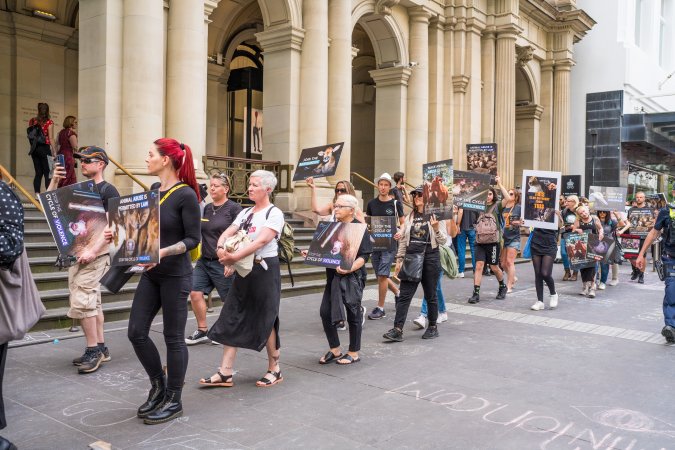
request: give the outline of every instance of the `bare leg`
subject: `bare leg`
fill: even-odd
[[[384,276],[377,276],[378,286],[378,307],[384,308],[386,294],[388,289],[388,277]]]
[[[510,291],[515,283],[515,274],[516,276],[515,264],[516,250],[512,248],[507,248],[504,253],[504,259],[503,266],[508,273],[508,277],[507,286]]]
[[[483,261],[476,261],[476,269],[474,272],[474,284],[475,286],[479,286],[481,285],[483,270],[485,262]]]
[[[499,267],[498,265],[490,265],[490,268],[495,275],[497,279],[500,283],[503,281],[504,276],[502,271]]]
[[[232,375],[233,371],[233,366],[236,358],[237,348],[224,345],[223,351],[223,355],[220,368],[219,367],[220,372],[224,375]]]
[[[280,362],[280,350],[276,348],[276,333],[273,327],[266,344],[266,349],[268,356],[268,371],[276,372],[279,373],[280,371],[279,360]],[[272,374],[266,373],[264,377],[265,378],[271,381],[276,381],[276,377]],[[259,382],[255,383],[259,386],[264,386],[264,383]]]
[[[388,289],[396,296],[400,295],[399,294],[399,290],[398,287],[393,281],[391,278],[387,278]]]
[[[197,321],[198,329],[204,331],[208,329],[206,318],[206,304],[203,292],[197,291],[192,291],[190,294],[190,299],[193,312]]]
[[[97,316],[93,316],[80,319],[80,322],[85,336],[87,347],[97,347],[98,343],[97,338],[98,338],[97,329]]]
[[[102,311],[101,309],[96,317],[97,338],[97,342],[101,343],[105,343],[104,336],[104,315]]]

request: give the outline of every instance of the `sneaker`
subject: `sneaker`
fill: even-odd
[[[193,334],[185,338],[185,343],[188,345],[195,345],[201,343],[205,343],[209,341],[209,339],[207,336],[207,332],[202,330],[196,330],[196,331],[192,333]]]
[[[675,343],[675,328],[672,327],[668,325],[667,325],[662,329],[661,333],[664,337],[668,343]]]
[[[640,284],[644,284],[644,272],[640,272],[638,278],[638,283]]]
[[[536,311],[544,310],[545,309],[545,305],[543,301],[538,301],[530,307],[531,310]]]
[[[606,284],[601,282],[600,282],[597,287],[598,290],[605,290],[606,288]]]
[[[448,321],[448,317],[447,312],[438,313],[437,324],[440,323],[446,322]]]
[[[480,302],[479,295],[480,294],[474,293],[473,294],[469,300],[468,299],[468,303],[473,304]]]
[[[507,289],[506,285],[501,285],[499,288],[496,298],[496,299],[500,300],[505,299],[507,291]]]
[[[369,315],[368,313],[368,319],[373,320],[378,320],[386,317],[386,314],[384,310],[379,308],[380,307],[375,307]]]
[[[464,272],[459,272],[457,276],[457,278],[465,278],[465,276]]]
[[[101,362],[107,362],[111,361],[111,358],[109,350],[107,346],[102,350],[103,358]],[[85,350],[85,354],[79,357],[72,360],[73,365],[78,366],[82,365],[82,362],[86,353],[86,348]]]
[[[401,342],[404,340],[402,331],[396,328],[393,328],[383,335],[383,338],[387,339],[387,340],[395,342]]]
[[[582,285],[582,289],[579,293],[579,295],[586,296],[588,295],[589,287],[590,286],[586,283],[583,283]]]
[[[549,296],[549,307],[550,309],[554,309],[557,308],[558,304],[559,297],[557,293]]]
[[[596,296],[596,290],[594,282],[593,284],[591,284],[587,297],[590,298],[595,298]]]
[[[610,280],[607,284],[610,286],[616,286],[619,282],[619,280],[617,279],[614,279]]]
[[[347,328],[346,323],[344,321],[340,321],[336,327],[338,331],[345,331]]]
[[[438,331],[437,326],[429,326],[426,330],[422,337],[422,339],[434,339],[438,337],[439,335]]]
[[[413,324],[419,329],[423,329],[426,328],[427,324],[427,317],[421,314],[417,317],[417,318],[413,320]]]
[[[364,306],[360,306],[361,314],[362,316],[361,321],[361,325],[363,326],[365,322],[366,316],[366,309]]]
[[[83,374],[90,373],[94,372],[99,369],[103,359],[103,353],[97,348],[94,350],[87,350],[83,356],[80,364],[78,368],[78,373]]]

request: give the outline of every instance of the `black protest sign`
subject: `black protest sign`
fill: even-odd
[[[587,256],[595,260],[603,263],[607,263],[612,255],[615,247],[614,239],[610,236],[603,236],[602,240],[599,239],[599,235],[593,233],[589,235],[588,239]]]
[[[581,175],[563,175],[561,178],[561,194],[566,197],[572,195],[581,196]]]
[[[427,218],[434,213],[437,220],[443,220],[452,218],[453,214],[453,203],[452,199],[453,179],[453,160],[449,159],[423,165],[423,191],[424,213]]]
[[[494,185],[497,172],[498,161],[497,156],[497,143],[482,143],[480,144],[467,144],[466,148],[467,152],[467,171],[478,173],[491,175],[490,183]]]
[[[592,211],[624,211],[625,203],[627,189],[620,187],[594,186],[589,187],[589,209]]]
[[[323,222],[322,220],[318,225],[315,231],[306,256],[305,263],[311,265],[332,268],[340,267],[345,270],[350,270],[356,258],[358,250],[364,237],[367,225],[363,223]]]
[[[459,171],[455,170],[453,173],[453,186],[452,190],[453,196],[453,203],[460,208],[482,212],[486,210],[487,198],[490,185],[490,175],[478,173]]]
[[[300,156],[295,174],[292,181],[299,181],[311,177],[317,178],[331,176],[335,174],[342,151],[345,143],[342,142],[333,144],[310,148],[303,149]]]
[[[113,240],[111,244],[111,266],[126,266],[138,264],[160,263],[159,253],[160,239],[160,231],[159,227],[160,219],[159,204],[160,206],[159,190],[152,190],[147,192],[143,192],[115,198],[109,200],[109,222],[113,232]]]
[[[570,266],[575,270],[588,267],[591,267],[596,264],[596,260],[592,258],[588,255],[588,245],[589,235],[588,231],[583,233],[569,233],[565,239],[567,254],[570,262]]]
[[[367,216],[365,218],[371,238],[371,241],[373,245],[373,251],[390,251],[396,248],[396,242],[393,235],[397,233],[396,217],[392,216]]]

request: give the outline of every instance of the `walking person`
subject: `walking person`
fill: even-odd
[[[330,220],[335,221],[334,210],[334,205],[339,196],[346,194],[356,196],[356,193],[352,183],[346,180],[342,180],[337,182],[334,189],[334,196],[331,202],[323,205],[319,205],[316,190],[316,188],[313,177],[309,177],[304,180],[311,189],[311,204],[312,212],[320,216],[331,216]],[[359,207],[355,212],[355,216],[358,221],[362,223],[365,223],[363,212]]]
[[[572,232],[582,234],[585,232],[593,233],[598,235],[599,240],[602,240],[604,236],[603,228],[599,220],[591,215],[588,206],[582,205],[577,210],[578,217],[573,226]],[[594,298],[596,295],[595,274],[596,276],[596,264],[593,264],[589,267],[585,267],[580,270],[583,284],[583,288],[579,295],[584,295],[590,298]]]
[[[475,211],[467,210],[460,208],[458,213],[457,220],[459,227],[459,233],[454,241],[454,246],[457,250],[458,266],[458,278],[465,278],[466,257],[467,239],[468,241],[472,259],[471,262],[474,273],[476,269],[475,248],[475,231],[474,227],[479,217],[479,213]]]
[[[618,227],[624,227],[624,222],[619,216],[618,212],[614,211],[597,211],[597,216],[603,229],[604,236],[612,236],[616,241],[616,231]],[[599,262],[600,270],[600,278],[597,287],[598,290],[605,290],[608,283],[608,279],[611,265],[615,265],[615,262],[607,263]]]
[[[365,265],[372,250],[372,245],[369,234],[366,230],[362,238],[353,263],[349,270],[345,270],[340,267],[334,269],[326,268],[326,283],[320,308],[320,314],[324,330],[329,346],[329,351],[319,360],[319,364],[326,364],[334,361],[338,364],[343,365],[353,364],[360,361],[359,353],[360,349],[363,318],[365,311],[361,304],[365,282],[367,275]],[[336,221],[344,223],[360,223],[356,218],[355,213],[358,209],[358,200],[353,196],[346,193],[337,198],[334,207]],[[336,325],[343,320],[342,311],[342,305],[344,305],[349,332],[349,345],[347,354],[342,353]]]
[[[636,281],[640,284],[644,284],[644,276],[645,274],[644,269],[637,266],[637,259],[631,259],[630,261],[632,268],[631,281]],[[632,211],[636,209],[640,209],[647,208],[646,197],[644,192],[640,191],[635,194],[634,204],[628,211],[628,217],[630,218]],[[642,248],[645,242],[645,238],[640,238],[640,248]]]
[[[192,267],[189,251],[197,247],[201,236],[200,230],[199,189],[195,176],[191,149],[186,145],[170,138],[160,138],[150,147],[146,161],[148,173],[159,178],[161,182],[152,184],[151,189],[160,189],[160,263],[146,265],[135,293],[129,318],[128,335],[138,358],[150,378],[151,386],[147,401],[138,408],[137,415],[147,424],[164,423],[183,414],[181,395],[188,363],[188,352],[185,340],[185,330],[188,312],[187,300],[192,284]],[[165,377],[159,352],[149,335],[151,324],[161,307],[163,315],[163,333],[167,351],[166,359],[167,373]]]
[[[30,153],[33,162],[35,173],[33,181],[33,185],[36,196],[41,192],[41,185],[43,177],[45,189],[50,185],[50,171],[49,158],[56,157],[56,152],[54,142],[54,123],[50,115],[49,104],[40,102],[37,107],[37,115],[29,120],[29,127],[38,125],[40,128],[44,137],[44,143],[37,143]]]
[[[219,260],[224,266],[224,274],[228,276],[234,274],[234,265],[246,257],[253,255],[254,261],[251,272],[244,277],[236,272],[232,286],[223,303],[220,316],[208,332],[208,338],[223,345],[223,354],[220,366],[216,374],[201,379],[199,383],[204,386],[230,387],[234,385],[233,374],[235,359],[239,347],[259,351],[266,347],[268,359],[268,369],[265,375],[255,383],[259,387],[271,387],[283,381],[280,365],[279,313],[281,290],[281,278],[278,254],[278,240],[284,226],[284,217],[282,211],[271,203],[270,197],[278,182],[273,172],[257,170],[250,174],[248,196],[255,205],[240,212],[233,223],[220,237],[217,245]],[[231,253],[225,247],[226,241],[240,230],[252,241],[248,244]]]
[[[428,307],[428,326],[423,335],[422,339],[433,339],[439,336],[437,327],[438,307],[436,288],[441,267],[439,247],[447,242],[446,226],[445,221],[438,221],[433,214],[426,220],[424,214],[423,187],[418,185],[411,193],[414,208],[404,220],[403,227],[399,237],[399,245],[396,257],[396,263],[395,274],[401,279],[400,293],[396,300],[396,313],[393,328],[383,335],[386,340],[397,342],[403,341],[403,329],[412,298],[421,282]],[[404,258],[410,263],[404,265]]]
[[[386,317],[386,313],[384,307],[387,290],[395,294],[395,298],[399,296],[399,289],[390,278],[391,270],[391,266],[394,261],[396,250],[389,251],[374,251],[371,256],[373,269],[377,277],[378,289],[378,304],[368,315],[368,319],[373,320],[378,320]],[[378,190],[378,196],[369,201],[367,205],[366,212],[367,216],[396,216],[399,227],[405,220],[402,203],[391,196],[391,189],[394,185],[393,181],[388,173],[384,173],[374,181]]]
[[[555,309],[558,305],[559,297],[556,291],[555,284],[552,274],[553,266],[557,253],[558,248],[557,243],[558,230],[552,230],[540,228],[535,228],[531,233],[530,247],[532,258],[532,262],[535,278],[535,286],[537,301],[532,305],[530,309],[536,311],[544,310],[545,306],[543,294],[544,282],[549,290],[549,309]]]
[[[562,281],[577,281],[578,277],[578,271],[571,269],[569,257],[567,253],[566,242],[567,235],[572,232],[573,225],[577,218],[576,210],[580,204],[578,196],[574,195],[566,196],[564,208],[561,211],[563,226],[561,230],[560,248],[561,258],[563,263],[564,273]]]
[[[184,340],[188,346],[210,341],[207,336],[208,327],[206,318],[207,308],[205,299],[215,288],[222,302],[226,298],[233,281],[233,276],[226,277],[223,272],[223,266],[219,263],[216,248],[218,240],[222,234],[232,223],[242,209],[238,203],[229,199],[230,181],[225,173],[211,175],[208,191],[213,202],[205,205],[201,221],[201,256],[196,262],[192,276],[192,290],[190,294],[190,303],[197,322],[197,329]]]
[[[399,202],[411,204],[410,196],[407,191],[405,185],[406,181],[405,174],[399,171],[393,174],[393,179],[396,185],[392,188],[391,193]]]
[[[521,217],[520,194],[516,189],[506,189],[501,183],[500,176],[495,177],[497,185],[501,191],[503,198],[501,201],[503,224],[503,247],[501,255],[501,266],[508,275],[507,280],[507,294],[511,292],[517,281],[515,267],[515,259],[520,249],[520,233]]]
[[[486,206],[487,210],[480,214],[476,226],[476,237],[475,254],[471,255],[476,262],[476,266],[474,272],[474,286],[472,295],[467,302],[473,304],[480,302],[480,291],[483,274],[483,268],[487,264],[495,275],[498,282],[498,292],[495,299],[501,300],[506,297],[507,287],[504,281],[504,274],[498,265],[499,257],[500,234],[499,227],[499,205],[494,188],[490,187],[488,191]]]
[[[75,169],[74,153],[78,148],[78,137],[76,131],[78,122],[75,116],[68,116],[64,119],[63,128],[58,134],[56,142],[57,144],[57,154],[60,154],[64,156],[65,168],[66,175],[59,183],[58,187],[62,187],[77,183],[77,179]]]

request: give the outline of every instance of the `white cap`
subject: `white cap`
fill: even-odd
[[[394,186],[394,184],[393,180],[389,174],[385,172],[379,177],[375,179],[375,183],[376,185],[382,180],[388,181],[390,184],[390,186]]]

